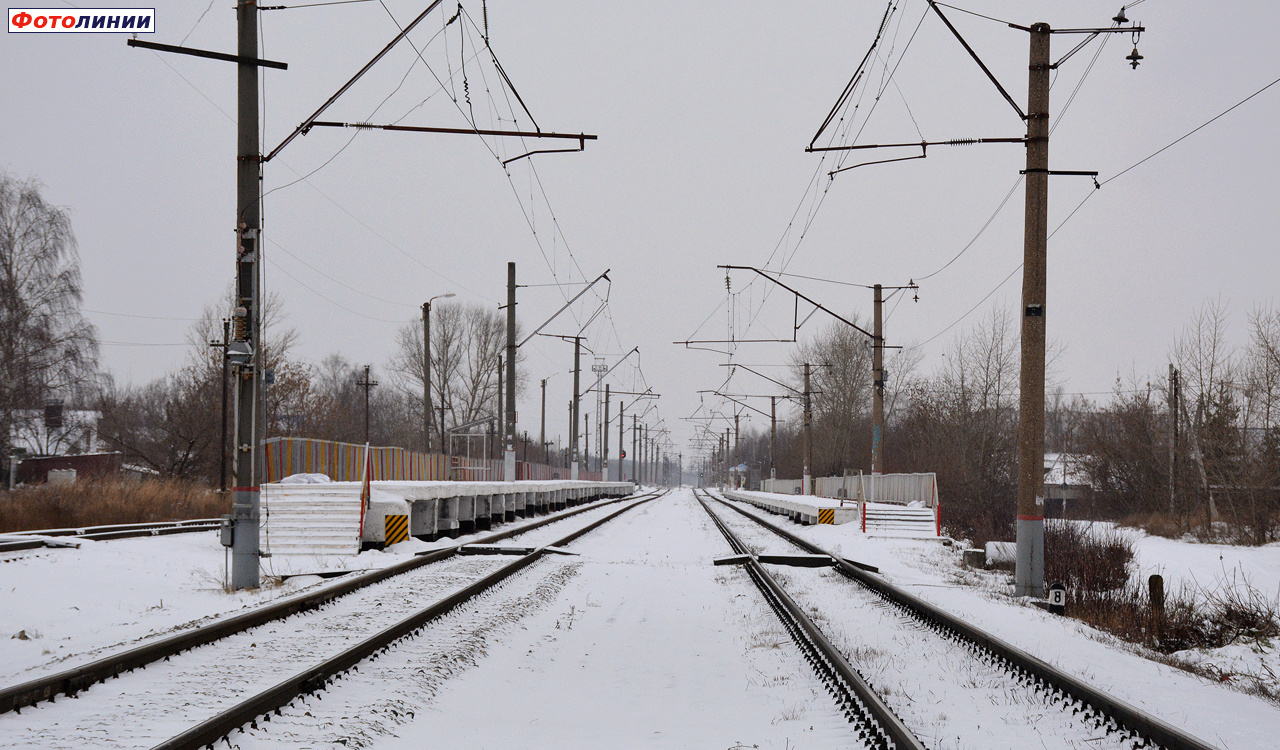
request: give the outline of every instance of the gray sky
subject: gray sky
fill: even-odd
[[[264,201],[268,288],[282,294],[306,359],[338,351],[357,364],[387,362],[398,323],[416,319],[426,297],[453,290],[463,299],[492,305],[504,297],[505,263],[516,260],[521,283],[574,282],[612,268],[608,311],[588,329],[593,347],[615,355],[639,345],[644,377],[663,397],[660,411],[681,445],[692,430],[679,420],[698,407],[697,389],[719,384],[724,357],[674,346],[712,317],[696,338],[722,338],[727,328],[723,263],[787,265],[788,272],[858,283],[900,284],[932,274],[970,241],[1014,185],[1025,154],[1017,144],[931,149],[927,159],[861,168],[836,177],[801,242],[797,225],[811,218],[805,197],[820,158],[802,151],[870,44],[884,3],[519,3],[491,0],[488,11],[492,47],[543,130],[600,134],[583,153],[544,155],[503,167],[477,137],[364,131],[344,149],[354,131],[316,129],[266,166],[264,185],[274,190]],[[117,378],[141,383],[171,370],[186,355],[182,345],[189,322],[227,287],[232,273],[235,71],[231,64],[127,48],[123,35],[8,35],[0,52],[5,81],[0,168],[44,182],[46,198],[71,210],[82,258],[86,307],[103,340],[103,363]],[[1050,242],[1048,334],[1066,349],[1057,372],[1068,392],[1107,392],[1119,373],[1158,374],[1179,331],[1207,297],[1229,300],[1234,341],[1245,341],[1247,311],[1274,302],[1276,273],[1279,85],[1093,195]],[[1138,46],[1146,59],[1135,72],[1123,60],[1133,45],[1127,34],[1110,39],[1052,137],[1052,168],[1099,170],[1104,181],[1280,76],[1280,4],[1259,1],[1224,5],[1148,0],[1128,12],[1148,28]],[[1021,122],[939,21],[926,16],[858,143],[1023,135]],[[263,13],[263,56],[291,66],[264,74],[264,141],[270,150],[397,32],[378,1]],[[1017,273],[962,323],[937,336],[996,287],[1022,261],[1022,189],[977,241],[947,269],[921,283],[920,302],[899,305],[885,329],[890,344],[924,343],[922,371],[933,368],[953,337],[996,306],[1016,307],[1022,278]],[[438,10],[412,35],[431,71],[407,45],[397,48],[322,119],[465,127],[461,60],[475,53],[476,31],[461,50],[459,23],[426,45],[457,5]],[[152,41],[197,47],[234,51],[234,14],[228,4],[197,2],[160,4]],[[950,10],[948,14],[1022,107],[1026,105],[1027,34]],[[1107,26],[1119,3],[972,2],[963,7],[1009,21],[1066,27]],[[549,386],[549,434],[564,433],[572,346],[550,339],[531,343],[526,365],[533,380],[558,372]],[[772,296],[752,329],[745,327],[766,286],[733,277],[738,337],[786,336],[792,307],[783,294]],[[478,122],[493,122],[485,85],[504,112],[508,99],[483,58],[464,65]],[[797,286],[837,310],[869,314],[870,291],[792,279]],[[1088,178],[1058,177],[1051,180],[1050,227],[1056,227],[1093,188]],[[924,0],[902,0],[883,51],[895,62],[924,13]],[[1098,48],[1096,41],[1061,67],[1051,97],[1054,122]],[[534,326],[565,301],[557,287],[522,289],[522,322]],[[785,362],[789,345],[742,345],[736,359],[747,364]],[[521,429],[537,430],[536,387],[521,400]],[[422,1],[386,0],[402,24],[426,6]],[[1055,60],[1080,38],[1054,37]],[[460,105],[437,91],[448,75]],[[577,326],[567,319],[548,330],[570,334]],[[636,385],[635,373],[624,366],[620,386]],[[765,387],[743,372],[740,389]],[[514,157],[521,143],[493,147]],[[481,4],[464,7],[482,25]],[[574,312],[585,321],[598,300]]]

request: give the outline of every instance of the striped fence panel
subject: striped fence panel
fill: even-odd
[[[315,439],[314,438],[272,438],[264,441],[263,452],[264,482],[277,482],[287,476],[302,473],[325,474],[335,481],[362,481],[365,445]],[[419,481],[501,481],[504,477],[504,465],[501,459],[473,458],[416,452],[397,447],[370,446],[373,466],[372,480]],[[568,479],[569,469],[530,462],[517,462],[517,479],[528,480]],[[580,471],[579,478],[591,481],[603,481],[601,472]]]
[[[276,482],[289,475],[303,473],[325,474],[335,481],[360,481],[364,474],[364,445],[306,438],[273,438],[263,442],[264,482]],[[448,457],[411,451],[397,447],[371,447],[373,469],[372,480],[426,481],[448,479]]]

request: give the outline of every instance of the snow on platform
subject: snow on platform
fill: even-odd
[[[722,492],[727,497],[743,501],[772,513],[784,515],[801,524],[854,524],[865,534],[911,538],[935,538],[939,536],[936,508],[888,503],[828,498],[824,497],[737,490]]]
[[[624,496],[635,488],[630,483],[559,480],[525,480],[514,482],[414,481],[384,480],[370,482],[370,499],[362,518],[361,503],[363,482],[330,482],[322,475],[311,474],[285,478],[282,482],[263,484],[260,538],[263,551],[276,561],[280,570],[292,573],[308,570],[340,569],[349,565],[349,559],[359,553],[363,542],[384,543],[386,516],[400,514],[409,516],[410,534],[430,538],[442,531],[455,532],[459,521],[473,521],[477,511],[484,517],[508,517],[500,507],[496,514],[488,504],[479,512],[473,502],[461,510],[453,498],[520,498],[519,507],[523,511],[527,498],[547,496],[551,493],[606,493]],[[440,524],[452,521],[447,529]]]

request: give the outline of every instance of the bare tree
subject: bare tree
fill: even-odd
[[[0,172],[0,452],[9,455],[17,411],[42,409],[48,399],[77,397],[96,376],[97,346],[94,329],[80,314],[81,284],[77,248],[68,213],[45,202],[35,179],[20,181],[9,173]]]
[[[989,317],[956,338],[937,374],[913,382],[908,389],[907,404],[895,429],[898,454],[904,471],[936,471],[944,507],[944,521],[956,533],[967,535],[975,542],[1008,538],[1012,532],[1016,486],[1016,434],[1019,349],[1008,310],[994,309]]]
[[[1280,438],[1280,312],[1268,306],[1258,306],[1249,316],[1250,340],[1244,351],[1240,367],[1242,375],[1245,404],[1242,415],[1242,450],[1246,458],[1241,477],[1243,508],[1249,541],[1255,544],[1265,544],[1277,537],[1276,528],[1280,511]]]
[[[432,401],[435,409],[444,407],[446,429],[491,417],[498,418],[498,360],[505,353],[506,337],[505,316],[497,311],[474,304],[441,303],[433,306],[431,325],[431,353]],[[398,334],[398,347],[389,364],[403,403],[418,425],[422,424],[423,345],[421,323],[416,321],[403,325]],[[439,429],[439,412],[433,416],[433,424]],[[523,372],[518,372],[517,385],[523,382]],[[420,444],[420,437],[412,437],[411,442]],[[523,361],[523,355],[517,355],[517,366]]]
[[[102,413],[98,435],[108,446],[125,453],[127,459],[154,469],[162,474],[216,482],[219,474],[222,407],[223,369],[221,348],[210,344],[222,340],[221,319],[228,317],[232,308],[230,291],[220,301],[206,306],[200,319],[192,325],[187,336],[191,345],[186,363],[164,377],[143,386],[117,386],[109,381],[98,402]],[[266,387],[260,433],[263,437],[300,434],[309,426],[313,410],[310,366],[289,356],[298,336],[295,330],[283,325],[283,301],[275,294],[269,295],[263,307],[268,335],[263,348],[263,365],[274,373],[274,383]]]
[[[791,357],[790,363],[792,386],[797,391],[803,391],[803,370],[806,363],[810,364],[810,379],[813,443],[813,471],[815,476],[835,474],[868,464],[870,452],[870,414],[872,399],[871,354],[867,337],[838,321],[825,326],[812,340],[800,344]],[[853,315],[853,322],[858,323],[858,315]]]
[[[1235,355],[1227,339],[1227,329],[1229,321],[1228,304],[1219,298],[1207,300],[1195,314],[1175,343],[1171,355],[1180,370],[1183,390],[1186,398],[1194,403],[1198,401],[1210,402],[1231,384],[1236,374],[1237,363]]]

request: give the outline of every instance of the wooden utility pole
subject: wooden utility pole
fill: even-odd
[[[1016,541],[1015,596],[1044,597],[1044,437],[1047,225],[1048,191],[1049,91],[1051,79],[1050,28],[1045,22],[1030,26],[1029,82],[1025,178],[1026,184],[1021,336],[1020,390],[1018,444],[1018,487]]]

